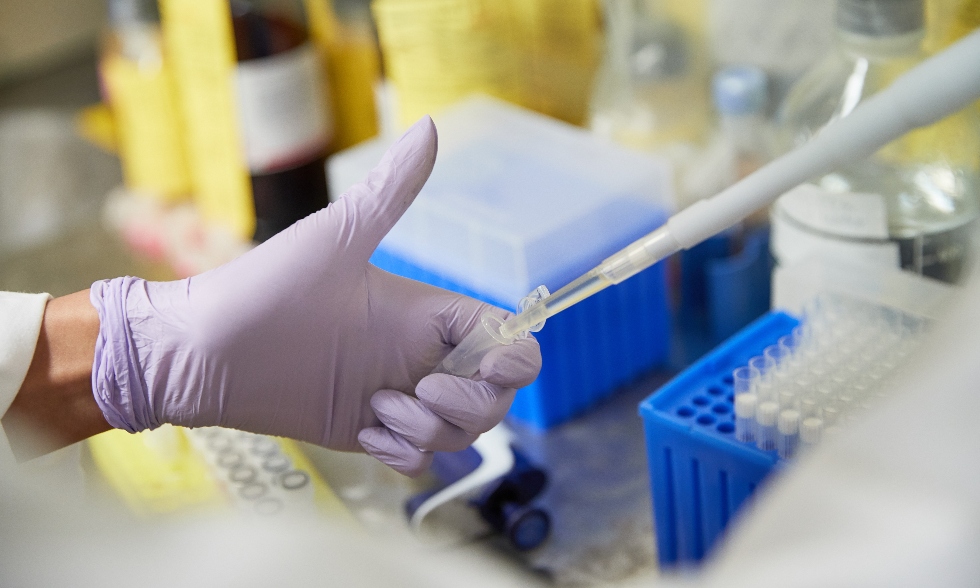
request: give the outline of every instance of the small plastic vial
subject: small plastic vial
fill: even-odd
[[[812,417],[820,417],[822,412],[820,402],[818,397],[805,397],[800,402],[800,407],[801,417],[804,419]]]
[[[787,389],[781,390],[778,397],[778,401],[781,409],[797,409],[800,401],[800,395],[796,393],[796,391],[792,389]]]
[[[764,451],[771,451],[776,449],[777,422],[779,413],[779,406],[776,401],[768,400],[759,403],[756,413],[756,426],[755,430],[756,442],[758,448]]]
[[[755,420],[758,401],[757,395],[752,393],[746,393],[735,396],[735,436],[738,441],[746,443],[752,443],[755,439]]]
[[[757,378],[758,378],[758,372],[746,366],[734,370],[732,375],[733,379],[733,389],[736,397],[743,394],[751,392]]]
[[[800,425],[800,442],[806,448],[816,446],[820,442],[823,431],[823,419],[815,417],[809,417],[803,419]]]
[[[777,451],[780,458],[785,459],[790,459],[795,456],[800,436],[800,413],[796,410],[788,409],[781,412],[778,419],[777,444]]]

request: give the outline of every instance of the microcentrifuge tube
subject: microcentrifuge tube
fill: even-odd
[[[776,449],[776,443],[777,423],[779,411],[778,403],[774,401],[768,400],[758,404],[756,415],[756,426],[755,430],[756,442],[758,448],[764,451],[771,451]]]
[[[790,336],[793,342],[793,346],[794,350],[798,350],[809,345],[812,339],[812,329],[809,328],[805,322],[792,329]]]
[[[828,427],[836,425],[840,419],[840,409],[834,405],[825,406],[822,411],[822,415],[824,422],[824,426]]]
[[[748,364],[750,368],[755,370],[759,375],[760,381],[768,381],[772,362],[763,356],[755,356],[749,360]]]
[[[771,345],[765,348],[763,355],[767,360],[772,370],[779,372],[784,371],[788,366],[789,352],[788,347],[776,345]]]
[[[733,388],[735,396],[751,392],[754,378],[755,370],[746,366],[742,366],[734,370],[732,375],[733,379]]]
[[[816,417],[803,418],[800,427],[800,441],[803,446],[808,447],[812,447],[819,444],[823,430],[823,420]]]
[[[759,379],[755,387],[756,394],[759,402],[770,401],[777,402],[778,398],[776,390],[772,382],[765,379]]]
[[[757,395],[753,393],[745,393],[735,396],[735,435],[737,440],[741,442],[750,443],[755,440],[755,435],[756,413],[758,401]]]
[[[797,409],[799,402],[799,395],[791,387],[787,386],[779,392],[778,399],[779,405],[781,410],[792,409]]]
[[[817,397],[813,396],[806,396],[800,400],[799,407],[801,414],[801,418],[820,417],[821,415],[821,410],[820,403]]]
[[[790,459],[795,455],[799,439],[800,412],[790,409],[781,411],[778,418],[777,437],[777,451],[779,456],[784,459]]]

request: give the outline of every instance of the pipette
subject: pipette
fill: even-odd
[[[867,157],[889,142],[916,128],[929,125],[965,107],[980,96],[980,31],[976,31],[940,53],[923,62],[898,78],[887,88],[860,105],[850,114],[827,125],[810,141],[773,161],[711,198],[697,202],[674,215],[662,226],[624,248],[567,285],[504,322],[488,316],[444,360],[434,371],[469,377],[477,372],[483,356],[495,347],[512,343],[540,325],[547,319],[611,285],[617,284],[677,252],[691,247],[733,225],[807,179],[827,173],[851,161]]]

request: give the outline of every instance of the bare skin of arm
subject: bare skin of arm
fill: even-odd
[[[85,290],[49,301],[46,307],[33,358],[21,388],[1,421],[17,459],[23,461],[71,444],[110,429],[93,397],[91,378],[95,344],[99,329],[99,316],[89,301],[89,291]]]

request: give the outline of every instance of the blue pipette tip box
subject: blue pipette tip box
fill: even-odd
[[[520,299],[541,284],[556,291],[631,242],[663,224],[672,209],[669,166],[660,158],[610,144],[579,128],[495,99],[475,96],[433,117],[439,133],[439,154],[432,175],[411,207],[384,239],[370,261],[381,269],[457,292],[512,311]],[[548,320],[544,330],[535,335],[542,347],[543,367],[538,380],[518,393],[509,416],[543,430],[580,415],[630,381],[667,361],[670,338],[670,318],[663,265],[658,264],[617,286],[611,287]],[[390,140],[379,139],[336,155],[330,162],[331,193],[337,195],[362,178],[380,159]]]
[[[698,563],[721,536],[732,517],[780,462],[775,451],[762,451],[754,445],[737,441],[734,435],[734,422],[732,373],[800,323],[797,319],[783,312],[771,311],[741,330],[659,389],[640,404],[639,412],[644,424],[653,503],[654,523],[659,563],[663,567],[690,566]]]

